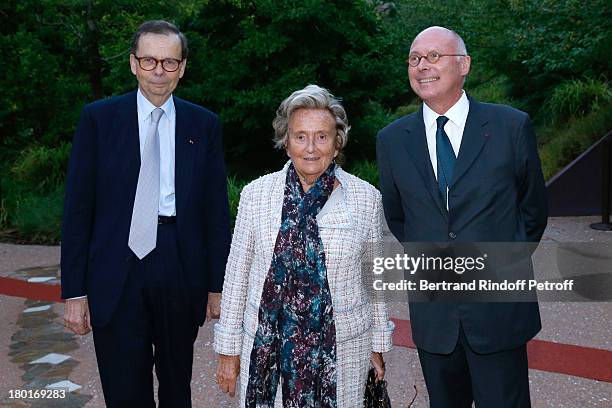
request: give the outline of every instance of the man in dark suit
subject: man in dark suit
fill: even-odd
[[[539,242],[547,223],[547,206],[544,183],[537,151],[536,140],[528,115],[508,106],[481,103],[467,96],[462,88],[471,63],[462,39],[454,32],[442,27],[430,27],[419,34],[412,43],[408,60],[408,71],[411,87],[424,103],[418,112],[398,119],[380,131],[377,140],[377,154],[385,214],[390,230],[400,242],[434,242],[446,245],[457,242]],[[411,324],[432,407],[462,408],[471,407],[474,400],[478,408],[530,407],[526,344],[541,328],[538,303],[500,302],[496,303],[460,302],[410,302]]]
[[[160,407],[191,407],[190,388],[194,341],[205,318],[217,317],[230,239],[229,217],[220,123],[218,117],[210,111],[173,96],[172,92],[185,71],[188,45],[184,36],[173,24],[163,21],[148,21],[134,34],[130,58],[131,70],[138,80],[138,91],[85,105],[74,138],[67,179],[61,250],[62,297],[66,299],[64,320],[67,327],[79,334],[86,334],[92,328],[99,370],[106,403],[110,407],[155,407],[152,372],[154,365],[159,384],[158,397]]]

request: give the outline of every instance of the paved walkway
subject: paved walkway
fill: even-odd
[[[0,407],[105,407],[98,376],[92,336],[74,336],[62,327],[63,304],[58,301],[59,247],[0,245]],[[612,303],[608,302],[543,302],[540,306],[544,329],[529,345],[531,394],[534,407],[568,408],[581,407],[612,407]],[[406,303],[392,303],[389,308],[397,326],[394,349],[386,355],[389,389],[394,407],[406,407],[416,394],[413,407],[423,408],[428,406],[428,398],[416,352],[409,334],[408,308]],[[213,380],[216,361],[212,346],[212,323],[206,323],[200,330],[195,345],[192,391],[194,407],[235,407],[236,402],[218,391]],[[544,242],[587,242],[612,243],[612,233],[590,230],[587,225],[598,220],[591,217],[550,218]],[[42,390],[46,387],[71,390],[64,399],[10,398],[19,390]]]

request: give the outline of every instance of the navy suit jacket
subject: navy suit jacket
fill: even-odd
[[[507,106],[481,103],[470,98],[470,107],[452,179],[449,186],[449,211],[440,197],[437,183],[428,152],[422,107],[418,112],[400,118],[380,131],[377,138],[377,155],[385,216],[391,231],[400,242],[539,242],[547,222],[547,204],[544,181],[537,151],[536,138],[527,114]],[[537,303],[462,303],[410,302],[410,313],[415,345],[431,353],[451,353],[455,348],[461,324],[472,348],[477,352],[486,353],[509,349],[522,345],[538,332],[541,326]]]
[[[128,237],[140,165],[139,135],[136,96],[135,92],[95,102],[84,107],[74,138],[68,171],[62,228],[61,259],[62,297],[68,298],[87,295],[93,325],[102,326],[110,320],[119,301],[130,264],[137,259],[128,246]],[[229,213],[220,122],[216,114],[174,96],[176,115],[175,142],[175,180],[176,224],[178,239],[179,255],[188,280],[191,298],[198,324],[203,324],[208,292],[221,292],[230,241]]]

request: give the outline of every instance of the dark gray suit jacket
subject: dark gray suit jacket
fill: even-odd
[[[377,155],[385,216],[391,231],[400,242],[539,242],[547,222],[547,205],[544,181],[537,152],[536,138],[528,115],[511,107],[477,102],[470,97],[470,107],[452,180],[449,187],[449,211],[439,196],[437,183],[428,153],[422,108],[416,113],[402,117],[380,131],[377,138]],[[460,303],[410,302],[410,313],[414,341],[418,347],[433,353],[451,353],[455,347],[461,323],[471,347],[477,352],[488,353],[514,348],[523,344],[533,337],[541,328],[538,303]]]

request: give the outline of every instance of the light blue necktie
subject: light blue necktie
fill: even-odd
[[[140,260],[150,253],[156,246],[160,192],[160,151],[158,125],[163,111],[160,107],[151,112],[151,121],[148,128],[144,147],[141,157],[141,162],[133,210],[128,243],[129,247]]]
[[[446,207],[447,204],[447,190],[450,183],[452,181],[453,173],[456,157],[448,136],[444,130],[444,125],[448,122],[448,118],[444,116],[439,116],[437,119],[436,144],[437,168],[438,185],[441,197]]]

